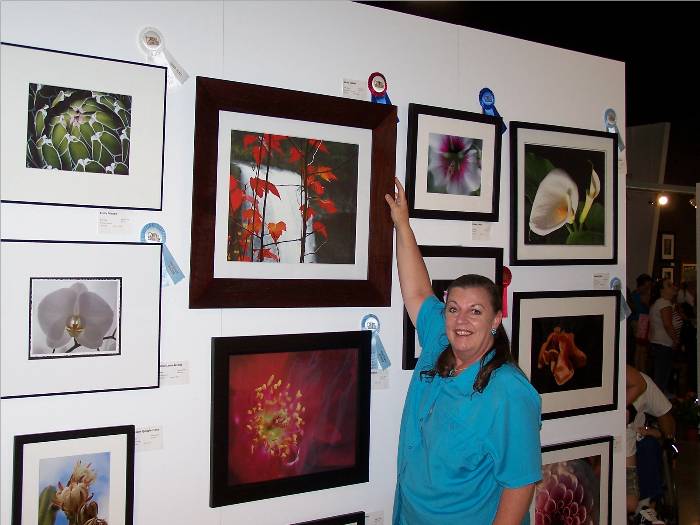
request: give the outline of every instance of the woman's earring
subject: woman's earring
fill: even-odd
[[[491,328],[490,332],[492,336],[495,336],[497,333],[497,329],[495,328]]]

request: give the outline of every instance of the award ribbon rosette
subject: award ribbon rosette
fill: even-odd
[[[605,128],[607,132],[616,134],[618,139],[618,149],[621,153],[624,150],[625,146],[620,132],[617,124],[616,113],[614,109],[608,107],[604,114],[604,122]]]
[[[504,266],[503,268],[502,287],[502,316],[507,319],[508,315],[508,300],[507,302],[508,294],[508,287],[512,281],[512,272],[508,267]]]
[[[164,228],[158,223],[149,223],[144,225],[141,231],[140,238],[141,242],[152,243],[159,243],[163,245],[162,267],[161,271],[163,287],[174,285],[184,279],[184,275],[166,244],[166,233]]]
[[[371,341],[371,371],[385,370],[392,366],[379,335],[380,329],[380,323],[378,317],[374,314],[367,314],[362,318],[361,325],[361,329],[365,330],[369,330],[372,332]]]
[[[620,314],[621,320],[626,319],[632,312],[625,298],[624,294],[620,293]],[[621,280],[617,277],[613,277],[610,282],[610,289],[616,291],[621,292],[622,288]]]
[[[502,135],[507,129],[503,119],[499,113],[495,105],[495,96],[492,90],[487,87],[483,87],[479,93],[479,102],[482,108],[482,113],[488,115],[497,117],[499,120],[499,129]]]
[[[373,72],[368,79],[368,88],[371,94],[371,99],[372,103],[391,105],[393,105],[388,95],[388,85],[385,76],[379,72]],[[397,117],[397,123],[399,120]]]
[[[170,52],[166,49],[162,33],[157,29],[153,27],[145,27],[140,31],[138,39],[139,45],[146,55],[149,63],[167,67],[167,83],[169,88],[177,83],[184,84],[190,76],[186,71],[175,59]]]

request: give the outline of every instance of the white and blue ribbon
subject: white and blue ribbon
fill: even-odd
[[[613,277],[611,280],[609,285],[611,290],[614,290],[620,292],[620,312],[621,320],[626,319],[632,312],[626,300],[625,296],[622,292],[622,284],[621,280],[617,277]]]
[[[618,141],[618,149],[621,153],[624,150],[625,146],[617,124],[615,109],[607,108],[604,114],[604,122],[605,128],[609,133],[613,133],[617,135]]]
[[[378,317],[374,314],[367,314],[362,318],[361,327],[364,330],[369,330],[372,332],[371,341],[371,370],[374,371],[385,370],[392,366],[379,335],[380,329],[380,323]]]
[[[482,108],[482,113],[488,115],[497,117],[499,120],[499,129],[502,135],[507,129],[503,119],[499,113],[495,105],[495,96],[492,90],[487,87],[483,87],[479,93],[479,102]]]
[[[141,242],[152,243],[159,243],[163,245],[162,268],[161,267],[162,283],[163,287],[176,284],[184,279],[184,275],[166,244],[166,233],[164,228],[158,223],[148,223],[141,228],[140,238]]]

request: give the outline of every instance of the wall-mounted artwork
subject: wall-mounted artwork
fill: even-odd
[[[693,281],[697,280],[697,267],[696,263],[681,263],[681,276],[680,281],[681,283]]]
[[[661,233],[661,260],[673,260],[675,257],[675,234],[671,233]]]
[[[69,278],[65,277],[49,278],[31,277],[30,282],[30,312],[29,359],[111,355],[120,354],[121,326],[121,278],[115,277]]]
[[[503,276],[503,250],[499,248],[472,248],[449,246],[419,246],[427,268],[435,295],[444,303],[444,295],[450,283],[459,276],[472,273],[482,275],[492,280],[500,286]],[[415,369],[421,350],[416,331],[405,309],[404,310],[404,338],[402,368],[406,370]]]
[[[406,169],[406,189],[410,215],[414,217],[462,220],[498,221],[499,211],[499,200],[501,141],[497,118],[480,114],[410,103]]]
[[[618,193],[617,170],[617,137],[613,134],[588,130],[511,121],[511,263],[520,265],[585,264],[615,264],[617,260],[617,197]]]
[[[190,296],[191,308],[238,307],[374,306],[390,305],[392,244],[392,225],[383,195],[392,192],[395,161],[396,107],[241,83],[198,77],[197,86]]]
[[[133,521],[133,498],[134,426],[119,426],[16,436],[14,448],[14,473],[12,525],[54,524],[85,525],[130,525]]]
[[[13,326],[12,330],[4,329],[1,334],[0,373],[2,398],[157,387],[159,383],[161,260],[162,244],[11,240],[3,239],[0,255],[0,304],[3,314],[3,326]]]
[[[162,188],[166,78],[165,67],[3,43],[1,104],[2,120],[2,165],[1,198],[5,202],[162,210]]]
[[[534,497],[530,509],[530,521],[534,524],[576,523],[594,525],[612,525],[612,505],[613,437],[603,437],[542,447],[542,480],[536,484]]]
[[[665,280],[669,280],[674,283],[675,283],[674,276],[674,267],[672,266],[665,266],[661,267],[661,278]]]
[[[371,332],[367,331],[327,333],[213,338],[212,343],[213,357],[211,491],[209,504],[213,507],[368,481],[369,441],[370,349]]]
[[[325,518],[294,524],[292,525],[363,525],[366,523],[365,518],[365,512],[355,512],[357,513],[352,513]]]
[[[513,297],[513,324],[512,347],[518,363],[542,398],[542,419],[548,419],[616,409],[617,403],[617,365],[619,330],[619,293],[614,291],[567,291],[563,292],[514,292]]]

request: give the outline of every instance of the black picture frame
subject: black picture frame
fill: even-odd
[[[511,211],[510,260],[511,265],[574,265],[617,264],[618,248],[618,139],[616,134],[585,129],[525,122],[511,121],[510,126]],[[532,208],[535,203],[537,209],[550,211],[536,214],[537,227],[532,224],[532,212],[528,221],[528,207]],[[543,199],[539,199],[539,191],[545,178],[551,191],[542,191]],[[550,201],[559,194],[562,202],[554,206]],[[594,186],[593,172],[597,176],[598,186]],[[587,194],[591,192],[591,202],[587,205]],[[573,225],[567,221],[571,213]],[[568,210],[564,213],[554,212],[561,209]]]
[[[370,384],[371,331],[342,332],[224,337],[212,338],[212,377],[210,506],[214,507],[365,482],[369,480]],[[270,441],[259,425],[260,417],[274,420],[278,439]],[[279,419],[269,413],[280,414],[282,409],[285,415]],[[328,441],[330,433],[334,436],[332,442]],[[314,464],[306,460],[314,457]],[[318,429],[325,425],[323,433]]]
[[[543,479],[535,484],[535,493],[530,508],[531,523],[535,523],[537,512],[549,512],[555,513],[564,508],[566,504],[553,507],[545,505],[549,499],[549,493],[546,485],[551,482],[550,465],[557,465],[558,470],[566,470],[569,476],[575,477],[584,490],[585,501],[591,506],[585,510],[586,515],[590,514],[598,525],[612,525],[612,495],[614,458],[613,451],[613,444],[614,440],[612,436],[603,436],[594,438],[543,446],[542,451]],[[542,499],[542,508],[538,508],[538,502]],[[540,494],[541,490],[545,495]]]
[[[424,260],[430,277],[435,286],[439,286],[436,281],[440,281],[440,289],[444,288],[449,282],[466,273],[480,273],[473,271],[475,262],[488,264],[492,260],[492,268],[487,268],[493,275],[485,275],[493,280],[501,288],[503,279],[503,248],[448,246],[418,246]],[[402,370],[414,370],[418,360],[417,349],[418,345],[415,328],[404,307],[403,312],[403,335],[404,333],[402,360]],[[448,259],[453,259],[454,272],[450,266],[450,272],[435,269],[431,259]],[[441,301],[443,297],[438,297]]]
[[[675,256],[675,234],[670,232],[662,232],[660,238],[660,259],[664,261],[674,260]]]
[[[318,519],[310,521],[296,523],[291,525],[365,525],[365,512],[355,512],[331,517]]]
[[[499,212],[501,146],[502,140],[497,117],[476,113],[411,103],[408,112],[408,126],[406,168],[406,192],[410,217],[450,220],[498,221]],[[443,131],[442,136],[460,132],[460,137],[469,134],[472,141],[477,140],[484,145],[479,151],[480,191],[479,195],[462,195],[428,191],[428,180],[432,177],[428,171],[429,143],[430,131],[438,132]]]
[[[189,308],[216,308],[372,306],[391,306],[391,274],[393,243],[393,227],[384,197],[394,191],[397,107],[310,93],[203,77],[197,77],[195,121],[194,169]],[[367,270],[365,278],[357,279],[313,277],[309,278],[276,278],[269,276],[270,263],[262,264],[254,277],[215,277],[215,259],[217,194],[223,190],[217,187],[219,114],[227,112],[282,119],[367,130],[371,132],[371,173],[359,173],[360,178],[368,181],[366,194],[358,195],[358,202],[369,202],[369,225],[367,244]]]
[[[552,419],[614,410],[618,408],[619,339],[620,325],[620,292],[613,290],[577,290],[573,291],[513,292],[512,349],[516,361],[542,398],[542,420]]]
[[[39,491],[41,476],[41,462],[55,458],[62,460],[65,465],[74,464],[76,456],[95,457],[95,450],[101,450],[104,454],[109,453],[109,507],[110,517],[123,512],[121,521],[126,525],[133,525],[135,427],[131,425],[116,426],[19,435],[14,437],[14,465],[12,503],[12,525],[28,525],[37,523]],[[63,479],[57,480],[68,486],[69,474]],[[90,488],[95,493],[98,480]],[[94,464],[87,465],[95,470],[99,467]],[[123,502],[123,508],[116,503]],[[45,490],[52,490],[47,486]]]

